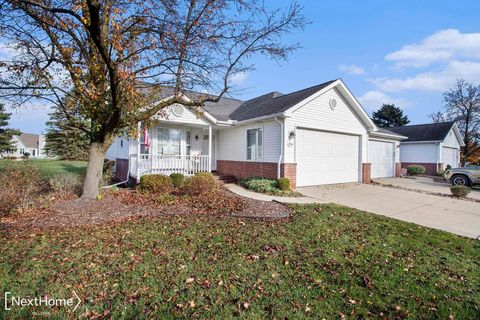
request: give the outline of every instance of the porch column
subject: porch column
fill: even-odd
[[[136,165],[136,176],[137,182],[140,178],[139,176],[140,168],[140,161],[141,143],[141,136],[142,132],[141,127],[141,122],[138,122],[138,131],[137,146]]]
[[[213,126],[209,125],[209,131],[208,140],[209,138],[208,147],[208,172],[211,172],[211,168],[212,154],[212,127]]]

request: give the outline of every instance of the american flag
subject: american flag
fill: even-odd
[[[148,150],[151,144],[151,141],[149,136],[148,129],[147,127],[144,127],[144,142],[145,150]]]

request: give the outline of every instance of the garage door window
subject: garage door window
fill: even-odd
[[[247,160],[261,160],[262,158],[263,139],[263,135],[262,128],[257,128],[255,129],[251,129],[247,130]]]

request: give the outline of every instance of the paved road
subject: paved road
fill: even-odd
[[[332,202],[366,211],[433,228],[476,239],[480,234],[480,203],[470,201],[458,200],[446,197],[427,195],[421,193],[365,184],[354,183],[350,184],[330,185],[297,188],[297,191],[322,203]]]

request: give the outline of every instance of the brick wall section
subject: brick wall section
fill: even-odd
[[[295,163],[285,163],[281,164],[281,176],[289,179],[290,181],[290,185],[291,189],[295,189],[296,187],[296,170],[297,164]]]
[[[273,179],[277,179],[277,168],[278,164],[273,162],[262,162],[240,161],[221,160],[217,160],[217,171],[219,174],[232,175],[239,179],[255,176],[264,177]],[[289,179],[293,190],[296,186],[296,163],[286,163],[281,165],[281,176]]]
[[[249,177],[256,176],[264,177],[273,179],[277,177],[277,163],[269,162],[261,162],[239,161],[221,160],[217,160],[217,172],[221,174],[227,174],[235,176],[237,179],[241,179]]]
[[[402,175],[401,171],[402,167],[401,163],[396,163],[395,172],[395,177],[401,177]]]
[[[437,171],[443,170],[443,163],[439,163],[437,169],[437,164],[435,163],[401,163],[401,167],[403,168],[407,168],[408,166],[415,165],[422,166],[426,168],[425,174],[430,175],[436,175]]]
[[[122,159],[118,158],[114,161],[116,162],[115,179],[121,181],[123,181],[127,180],[128,168],[129,164],[129,160],[127,159]]]
[[[362,166],[362,182],[368,184],[372,183],[371,182],[371,163],[363,163]]]

